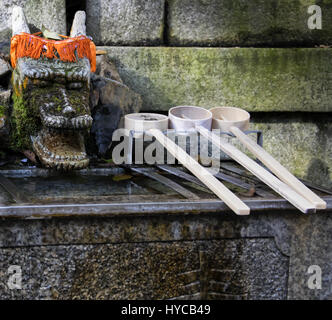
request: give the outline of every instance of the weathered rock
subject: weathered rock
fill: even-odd
[[[12,70],[8,62],[4,60],[4,59],[0,57],[0,81],[1,83],[1,79],[2,79],[8,76],[9,73],[10,75],[11,70]]]
[[[96,58],[96,69],[95,73],[100,76],[114,80],[118,82],[123,83],[123,82],[115,66],[109,59],[107,55],[98,55]]]
[[[316,3],[320,6],[323,14],[323,30],[309,30],[308,25],[308,20],[312,14],[308,14],[308,8],[316,2],[312,1],[264,0],[253,0],[249,1],[237,0],[169,0],[169,10],[168,21],[169,31],[168,38],[171,45],[236,46],[269,45],[309,45],[331,43],[332,39],[332,7],[329,1]]]
[[[11,90],[0,90],[0,144],[1,144],[0,148],[7,144],[9,140],[9,123],[8,118],[10,107]]]
[[[308,48],[283,49],[277,48],[217,48],[133,47],[99,47],[99,49],[108,51],[108,55],[115,64],[123,81],[131,88],[142,96],[143,102],[143,110],[166,111],[172,106],[181,105],[196,105],[208,108],[224,105],[231,105],[244,108],[248,111],[283,111],[332,112],[332,65],[330,61],[332,49]]]
[[[95,108],[98,105],[99,101],[99,93],[98,89],[94,89],[92,86],[90,89],[90,98],[89,96],[90,108],[91,110]]]
[[[22,290],[10,290],[7,285],[0,285],[0,298],[5,299],[165,299],[180,297],[190,299],[207,297],[220,300],[245,298],[250,299],[331,299],[332,272],[330,267],[332,242],[332,218],[330,209],[314,214],[302,215],[286,210],[257,212],[245,217],[230,215],[222,210],[214,213],[200,212],[193,214],[160,214],[144,212],[138,215],[128,217],[100,216],[96,218],[73,215],[65,219],[56,215],[49,219],[1,219],[0,250],[0,283],[6,284],[8,280],[8,265],[22,266]],[[319,265],[322,269],[322,290],[312,290],[307,286],[310,275],[307,271],[310,265]],[[25,178],[23,183],[27,189],[30,181]],[[36,193],[46,191],[36,187]],[[2,192],[0,198],[6,198],[6,193]]]
[[[2,106],[9,107],[10,103],[11,91],[10,89],[6,90],[0,90],[0,105]]]
[[[92,88],[99,90],[99,104],[104,105],[110,104],[118,106],[123,112],[123,114],[126,114],[140,111],[142,105],[142,101],[140,96],[131,90],[130,88],[123,84],[114,80],[94,75],[91,80],[92,80]]]
[[[4,131],[5,131],[6,123],[7,123],[6,118],[6,117],[0,114],[0,139],[2,140],[6,135]],[[0,105],[0,113],[2,112],[1,107]]]
[[[14,5],[22,6],[25,14],[29,23],[30,31],[33,32],[38,29],[40,29],[43,25],[49,30],[62,34],[66,34],[66,9],[65,0],[52,0],[48,1],[34,0],[17,0]],[[11,25],[12,23],[12,13],[13,1],[9,0],[2,0],[0,4],[0,41],[9,41],[12,35]]]
[[[98,1],[88,0],[86,5],[87,19],[87,31],[88,35],[92,36],[96,44],[100,44],[109,45],[113,44],[140,45],[157,45],[162,43],[164,26],[164,0],[148,0],[144,1],[136,0],[104,0]]]
[[[142,105],[142,101],[140,96],[132,91],[125,85],[117,81],[92,74],[92,83],[90,97],[90,102],[93,108],[92,114],[93,118],[93,125],[91,130],[92,136],[98,149],[99,154],[105,154],[111,144],[114,130],[118,128],[122,116],[126,114],[140,111]]]
[[[107,300],[126,299],[132,300],[139,299],[199,299],[243,300],[248,299],[285,299],[287,291],[287,276],[288,258],[279,251],[272,239],[223,239],[215,241],[191,241],[107,244],[95,245],[65,245],[13,248],[0,248],[1,257],[0,266],[3,270],[7,270],[9,265],[25,266],[27,271],[22,274],[22,290],[10,290],[5,286],[0,286],[0,296],[4,299],[93,299]],[[6,273],[0,274],[0,280],[4,282]],[[216,281],[223,280],[222,285]],[[199,288],[206,288],[205,292]]]
[[[0,54],[9,58],[10,52],[10,41],[1,41],[0,39]]]
[[[95,108],[93,116],[94,121],[91,130],[91,134],[94,135],[95,141],[96,146],[97,145],[99,155],[104,155],[107,151],[112,141],[112,137],[113,133],[117,128],[123,113],[122,109],[118,106],[110,104],[105,105],[100,105]]]

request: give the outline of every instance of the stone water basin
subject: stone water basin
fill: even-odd
[[[212,193],[194,180],[190,182],[185,176],[177,175],[182,167],[167,167],[172,170],[180,170],[174,174],[159,167],[142,166],[127,168],[113,166],[106,168],[92,168],[66,173],[32,167],[11,167],[0,169],[0,217],[17,217],[28,218],[83,215],[87,216],[102,215],[143,215],[147,213],[157,214],[162,213],[175,213],[230,212],[229,208]],[[232,164],[224,162],[218,178],[229,188],[249,205],[253,212],[265,212],[269,210],[288,210],[297,211],[294,207],[267,187]],[[328,208],[332,208],[332,192],[322,189],[312,189],[319,195],[326,198],[328,204]],[[175,187],[168,184],[170,181],[175,183]],[[166,183],[160,180],[167,179]],[[236,175],[237,170],[241,175]]]
[[[330,265],[332,193],[315,190],[328,204],[327,210],[307,215],[302,214],[287,202],[260,185],[247,175],[241,181],[254,186],[259,195],[249,195],[249,191],[227,184],[252,208],[252,215],[244,217],[236,216],[214,195],[201,188],[189,184],[179,177],[163,174],[195,194],[196,199],[185,197],[156,181],[123,168],[91,168],[67,174],[36,168],[11,167],[0,170],[0,218],[1,223],[0,242],[0,269],[6,271],[10,264],[22,266],[24,290],[9,290],[4,286],[0,287],[0,298],[37,299],[205,299],[274,299],[331,297],[329,289],[314,291],[298,285],[306,274],[306,266],[316,263],[323,266]],[[230,178],[235,171],[245,174],[231,163],[222,163],[222,170]],[[7,273],[3,271],[1,281],[7,281]],[[325,278],[331,280],[331,271]],[[143,167],[146,171],[155,167]]]
[[[53,172],[46,169],[30,168],[26,169],[17,169],[1,170],[0,173],[16,186],[26,199],[15,201],[14,197],[6,189],[3,185],[1,186],[0,201],[3,205],[10,205],[20,203],[41,204],[64,203],[79,203],[109,201],[113,201],[122,197],[127,197],[127,198],[149,194],[158,194],[158,187],[163,188],[157,183],[153,183],[151,188],[145,187],[144,179],[137,179],[127,173],[122,168],[106,169],[88,169],[69,173]]]

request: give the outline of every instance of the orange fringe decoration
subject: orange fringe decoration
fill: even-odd
[[[75,50],[79,59],[85,57],[89,59],[91,68],[91,72],[95,72],[96,68],[96,46],[87,36],[80,36],[59,41],[42,38],[36,35],[25,33],[21,33],[12,37],[11,42],[10,54],[12,67],[15,69],[17,58],[28,57],[35,59],[39,59],[41,57],[45,57],[51,59],[59,59],[66,62],[76,62]]]

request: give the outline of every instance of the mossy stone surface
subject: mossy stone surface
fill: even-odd
[[[289,115],[285,114],[269,116],[270,115],[255,115],[254,114],[249,128],[263,131],[264,148],[276,159],[290,171],[297,176],[305,179],[316,184],[325,186],[332,189],[332,115],[327,115],[323,116],[318,114],[304,115]]]
[[[31,137],[37,133],[41,127],[41,123],[39,113],[39,106],[35,103],[37,94],[33,89],[33,95],[30,95],[29,92],[23,92],[18,90],[14,90],[13,97],[13,109],[10,120],[11,124],[11,134],[10,141],[12,150],[18,151],[27,150],[32,148],[31,141]],[[32,103],[27,103],[24,101],[30,101],[30,99]]]
[[[178,105],[194,105],[209,108],[225,105],[230,105],[243,108],[248,111],[263,112],[279,111],[292,112],[332,112],[332,66],[331,61],[332,49],[312,48],[294,48],[290,49],[270,48],[188,48],[166,47],[98,47],[107,51],[110,58],[115,64],[124,83],[142,96],[143,100],[143,110],[156,111],[167,111],[172,107]]]

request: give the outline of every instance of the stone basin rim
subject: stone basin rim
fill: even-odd
[[[189,200],[180,200],[165,202],[133,202],[111,203],[62,204],[44,205],[30,205],[0,206],[0,218],[34,219],[77,217],[130,217],[164,215],[178,215],[185,216],[194,214],[195,215],[205,216],[211,213],[218,214],[232,214],[229,208],[221,201],[217,199],[199,200],[195,201]],[[296,208],[283,199],[271,199],[259,200],[243,200],[252,210],[251,216],[253,215],[271,212],[272,215],[274,212],[295,213],[300,217],[304,216]],[[327,210],[318,210],[316,214],[332,214],[332,196],[322,197],[327,203]],[[240,218],[245,220],[245,217]]]

